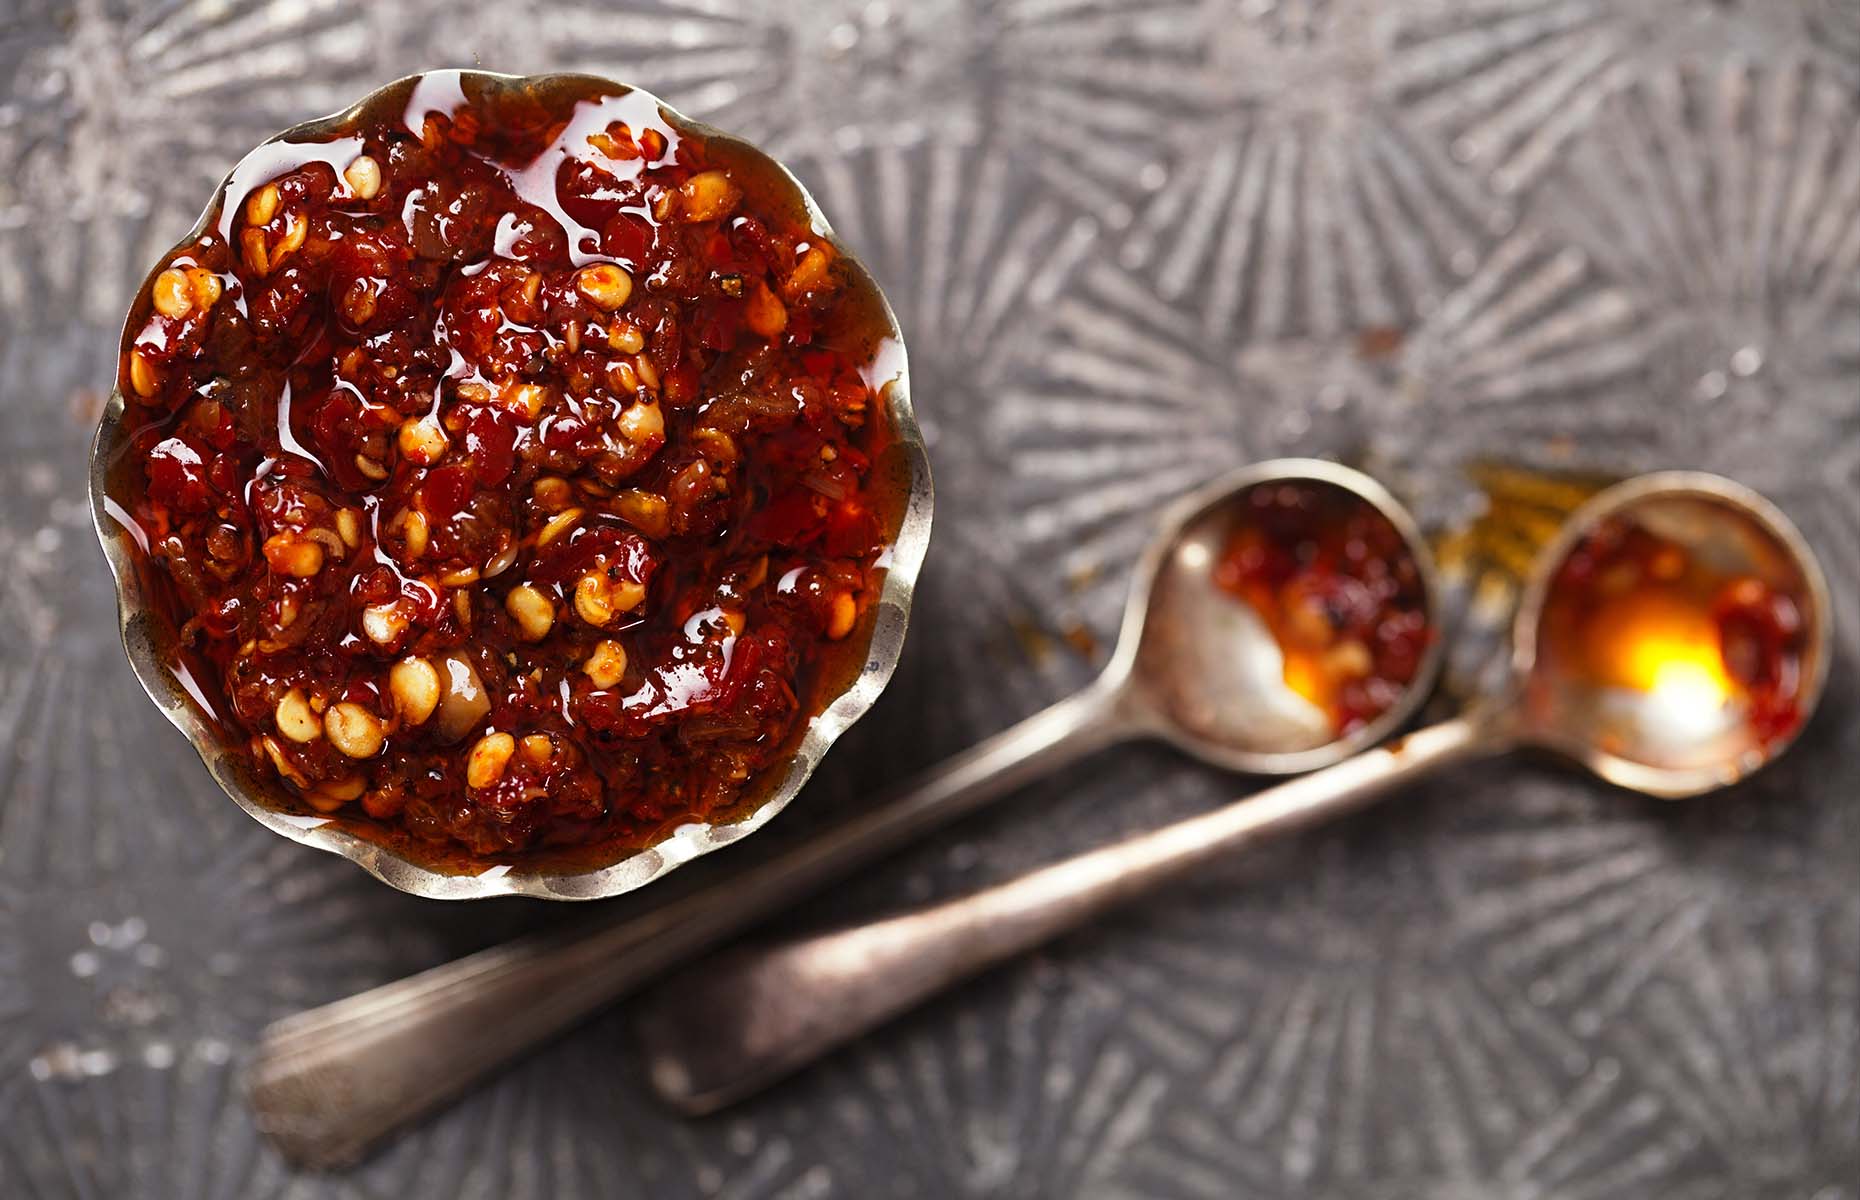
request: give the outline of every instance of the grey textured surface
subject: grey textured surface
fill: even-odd
[[[1341,1197],[1347,1200],[1855,1200],[1860,1185],[1860,703],[1854,681],[1860,529],[1860,5],[1851,0],[965,0],[459,5],[300,0],[261,4],[0,0],[0,846],[0,1196],[59,1198],[732,1196]],[[1261,853],[975,985],[730,1116],[688,1125],[653,1108],[621,1012],[583,1030],[345,1177],[296,1178],[253,1136],[236,1075],[261,1023],[561,916],[540,903],[425,904],[266,833],[225,800],[133,682],[115,640],[111,587],[87,528],[82,461],[128,290],[248,144],[412,69],[477,64],[505,71],[586,68],[637,82],[787,158],[885,283],[910,336],[916,389],[939,474],[938,530],[901,676],[778,825],[795,831],[1082,683],[1113,627],[1122,579],[1157,502],[1232,464],[1282,451],[1363,457],[1437,524],[1462,519],[1474,493],[1459,468],[1486,457],[1605,473],[1676,464],[1722,470],[1768,492],[1805,528],[1834,582],[1842,637],[1827,707],[1788,761],[1728,795],[1679,806],[1633,801],[1545,763],[1486,766],[1328,832]],[[969,887],[1248,787],[1154,749],[1110,754],[925,847],[798,920],[858,912]],[[1464,560],[1473,633],[1503,620],[1504,556]]]

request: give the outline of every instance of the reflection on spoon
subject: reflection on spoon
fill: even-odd
[[[1645,492],[1567,539],[1554,574],[1531,599],[1538,619],[1523,702],[1529,723],[1561,748],[1590,762],[1599,772],[1632,786],[1668,794],[1681,780],[1688,791],[1701,790],[1755,769],[1795,733],[1806,716],[1805,688],[1818,687],[1823,669],[1814,662],[1816,632],[1809,624],[1819,585],[1758,519],[1763,513],[1729,506],[1723,497],[1685,491]],[[1649,779],[1646,767],[1665,773]]]
[[[1210,696],[1250,697],[1236,732],[1263,745],[1321,747],[1336,738],[1330,716],[1288,680],[1285,652],[1259,611],[1221,591],[1212,579],[1204,547],[1186,547],[1182,556],[1184,582],[1175,602],[1185,621],[1206,639],[1197,691]],[[1183,713],[1184,718],[1209,727],[1220,718],[1217,709],[1210,707]]]

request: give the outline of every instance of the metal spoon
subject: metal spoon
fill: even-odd
[[[979,893],[878,921],[780,943],[742,946],[672,978],[642,1000],[640,1022],[654,1088],[681,1111],[704,1114],[743,1097],[968,976],[1050,939],[1236,848],[1346,812],[1447,765],[1528,745],[1554,749],[1622,787],[1662,797],[1686,797],[1730,784],[1782,752],[1787,740],[1762,743],[1744,720],[1726,721],[1717,706],[1658,684],[1641,691],[1602,686],[1567,665],[1571,647],[1555,643],[1557,625],[1542,620],[1562,563],[1582,539],[1611,517],[1638,523],[1731,576],[1750,574],[1797,600],[1806,629],[1798,697],[1803,723],[1819,699],[1828,666],[1829,603],[1820,567],[1792,524],[1761,496],[1716,476],[1677,472],[1641,477],[1608,489],[1579,510],[1538,562],[1513,628],[1517,687],[1507,699],[1212,811],[1066,860]]]
[[[314,1165],[351,1160],[370,1142],[460,1092],[482,1073],[521,1054],[675,965],[929,831],[1099,748],[1140,736],[1159,737],[1212,764],[1264,774],[1299,772],[1343,759],[1378,741],[1407,720],[1429,691],[1439,666],[1441,642],[1434,640],[1403,696],[1379,717],[1340,739],[1313,706],[1284,685],[1279,644],[1249,608],[1216,594],[1210,569],[1253,488],[1295,480],[1314,481],[1356,494],[1386,516],[1403,539],[1424,584],[1431,625],[1438,596],[1431,553],[1404,507],[1376,482],[1353,469],[1317,460],[1283,460],[1248,466],[1170,507],[1137,572],[1116,652],[1100,679],[1081,692],[956,756],[858,815],[709,889],[595,926],[517,941],[277,1022],[262,1034],[249,1091],[259,1124],[290,1159]]]

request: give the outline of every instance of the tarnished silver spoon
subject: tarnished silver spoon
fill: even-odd
[[[1818,702],[1828,668],[1829,604],[1822,574],[1808,546],[1785,517],[1759,495],[1714,475],[1671,471],[1610,487],[1579,510],[1539,560],[1514,625],[1515,690],[1504,700],[1204,814],[1069,859],[968,896],[865,924],[772,944],[750,944],[693,967],[641,998],[639,1014],[653,1085],[673,1105],[692,1114],[713,1111],[764,1086],[954,983],[1028,949],[1235,849],[1351,810],[1451,763],[1527,746],[1554,749],[1620,786],[1660,797],[1688,797],[1732,783],[1781,753]],[[1586,539],[1605,527],[1641,529],[1730,579],[1753,580],[1789,598],[1799,623],[1791,700],[1795,725],[1766,733],[1726,698],[1714,660],[1726,651],[1696,636],[1701,613],[1611,606],[1605,619],[1579,626],[1559,618],[1610,581],[1563,569]]]
[[[1247,467],[1194,493],[1169,509],[1136,574],[1117,650],[1096,683],[946,762],[850,819],[709,889],[593,927],[517,941],[277,1022],[264,1032],[250,1077],[250,1095],[260,1125],[290,1158],[312,1165],[344,1162],[380,1136],[459,1093],[480,1075],[542,1042],[674,966],[928,832],[1096,749],[1137,737],[1158,737],[1205,761],[1240,771],[1277,775],[1316,768],[1356,754],[1404,723],[1426,696],[1438,671],[1442,643],[1431,642],[1405,691],[1375,719],[1338,738],[1323,715],[1285,683],[1279,643],[1251,609],[1217,592],[1212,567],[1256,488],[1303,480],[1359,496],[1393,524],[1423,586],[1431,626],[1438,594],[1431,553],[1406,509],[1375,481],[1351,468],[1316,460],[1280,460]]]

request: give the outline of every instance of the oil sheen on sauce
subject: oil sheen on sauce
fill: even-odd
[[[767,790],[808,722],[859,673],[909,484],[882,392],[902,360],[876,287],[814,226],[790,178],[750,147],[670,119],[649,96],[585,78],[542,91],[436,71],[388,93],[318,140],[269,142],[241,161],[202,235],[171,252],[135,301],[121,351],[127,449],[111,466],[108,508],[123,527],[164,630],[174,674],[286,810],[321,815],[433,866],[463,870],[526,858],[571,866],[610,861],[686,822],[733,820]]]

